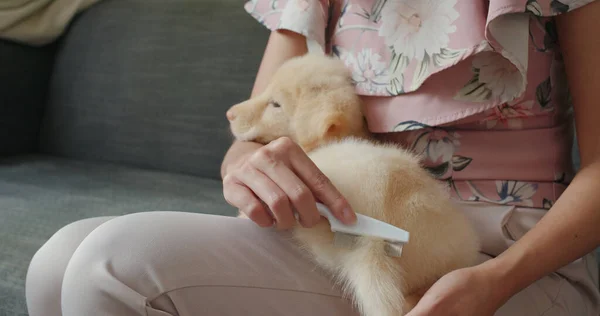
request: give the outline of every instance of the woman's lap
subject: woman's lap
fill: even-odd
[[[289,315],[291,310],[299,315],[319,314],[327,309],[329,315],[356,315],[349,304],[343,299],[325,275],[293,245],[288,234],[258,227],[246,219],[189,213],[167,212],[147,212],[128,215],[112,219],[92,231],[75,251],[66,269],[62,286],[62,308],[63,315],[152,315],[253,315]],[[28,305],[51,316],[46,308],[35,306],[40,301],[39,294],[28,298]],[[27,286],[34,287],[45,281],[31,279]],[[29,273],[35,276],[42,274],[31,268]],[[68,250],[60,252],[68,255]]]
[[[91,219],[78,222],[66,227],[50,239],[34,258],[28,275],[27,292],[31,316],[43,315],[54,316],[61,315],[58,311],[62,280],[62,301],[63,315],[103,314],[108,315],[190,315],[194,314],[245,315],[304,315],[308,314],[357,315],[348,301],[344,300],[329,278],[295,247],[288,234],[258,227],[245,219],[189,213],[161,212],[150,212],[133,214],[115,218]],[[598,304],[596,292],[584,293],[586,283],[582,288],[581,281],[592,283],[584,259],[563,269],[566,275],[554,274],[539,281],[514,297],[496,314],[501,316],[538,315],[585,315],[584,307]],[[50,258],[57,263],[50,266],[43,265]]]

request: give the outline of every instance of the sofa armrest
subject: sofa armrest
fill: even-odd
[[[41,119],[46,100],[56,45],[51,44],[41,47],[31,47],[0,39],[0,156],[5,156],[35,152],[38,148],[38,137]]]

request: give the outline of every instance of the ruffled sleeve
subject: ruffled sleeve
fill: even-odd
[[[504,95],[501,101],[505,102],[522,96],[527,87],[530,64],[532,60],[530,43],[536,52],[550,52],[554,50],[557,41],[554,23],[548,18],[574,10],[595,1],[594,0],[490,0],[487,20],[486,39],[492,50],[499,53],[510,62],[517,69],[521,76],[517,80],[513,80],[516,84],[513,95]],[[537,17],[531,20],[531,16]]]
[[[553,16],[571,11],[590,3],[594,2],[596,0],[560,0],[562,1],[554,0],[526,0],[525,3],[525,11],[538,16]],[[516,0],[503,1],[497,1],[495,2],[506,3],[511,6],[523,7],[522,1]]]
[[[307,39],[307,44],[311,51],[318,49],[325,52],[326,42],[326,34],[327,22],[329,18],[329,11],[330,1],[326,0],[252,0],[245,3],[245,10],[261,23],[271,30],[283,29],[295,32],[304,35]]]

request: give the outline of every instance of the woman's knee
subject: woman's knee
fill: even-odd
[[[231,253],[238,253],[234,249],[240,248],[240,236],[253,236],[253,242],[261,243],[259,239],[272,240],[271,235],[247,220],[227,217],[201,214],[176,212],[142,212],[123,216],[113,219],[92,232],[81,244],[73,255],[65,273],[62,289],[62,307],[64,316],[97,314],[116,315],[136,315],[158,305],[163,306],[157,299],[163,295],[180,289],[201,286],[207,282],[230,283],[238,284],[238,277],[229,272],[237,267],[235,260],[231,260]],[[258,256],[258,260],[269,261]]]
[[[113,315],[137,315],[146,308],[150,297],[155,297],[160,289],[156,288],[153,278],[157,262],[175,260],[177,258],[161,258],[161,253],[156,246],[159,238],[164,237],[166,232],[157,232],[156,224],[160,225],[159,212],[146,212],[126,215],[114,219],[95,230],[83,241],[71,258],[64,277],[62,291],[62,303],[63,315],[90,315],[90,313]]]
[[[65,270],[74,252],[85,237],[96,228],[110,219],[110,217],[99,217],[77,221],[67,225],[59,230],[43,244],[33,256],[29,266],[26,278],[26,296],[29,314],[33,316],[40,315],[61,315],[60,306],[60,293]]]

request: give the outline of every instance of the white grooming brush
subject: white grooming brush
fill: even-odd
[[[334,245],[347,248],[352,247],[357,237],[370,237],[382,239],[386,242],[386,246],[385,251],[389,256],[400,257],[402,253],[402,249],[404,244],[408,243],[409,239],[409,232],[389,224],[361,214],[356,213],[357,219],[355,225],[347,225],[338,220],[325,205],[317,202],[317,208],[320,214],[328,219],[331,227],[331,231],[334,232]]]

